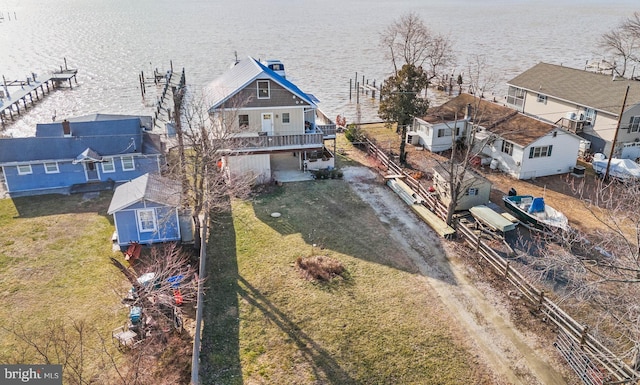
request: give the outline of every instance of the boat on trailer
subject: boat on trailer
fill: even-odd
[[[538,229],[554,231],[555,230],[568,230],[568,218],[561,212],[546,204],[543,197],[535,197],[531,195],[522,195],[511,194],[502,197],[506,208],[513,212],[518,219],[525,223],[529,224]]]

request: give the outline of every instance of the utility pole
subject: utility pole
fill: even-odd
[[[609,173],[611,160],[613,156],[620,127],[622,118],[625,108],[625,106],[629,90],[629,85],[627,85],[625,94],[623,100],[620,113],[618,118],[615,132],[611,148],[609,157],[607,163],[606,171],[604,176],[604,180],[607,180]]]

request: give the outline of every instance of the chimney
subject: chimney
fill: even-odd
[[[471,119],[472,107],[470,103],[468,103],[465,108],[465,113],[464,118],[465,120],[469,120]]]
[[[70,123],[65,119],[62,123],[63,131],[63,135],[66,137],[71,136],[71,134]]]

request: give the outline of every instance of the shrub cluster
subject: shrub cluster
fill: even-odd
[[[326,168],[324,169],[314,170],[310,170],[310,171],[315,179],[340,179],[344,176],[343,175],[342,171],[337,170],[333,168],[329,169],[330,168]]]

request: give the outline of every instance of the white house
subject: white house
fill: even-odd
[[[218,121],[220,126],[233,133],[232,137],[228,138],[229,147],[223,156],[223,166],[231,177],[251,174],[257,183],[264,183],[277,178],[276,173],[296,170],[302,173],[308,170],[334,167],[334,154],[324,145],[326,140],[335,140],[335,125],[318,111],[316,98],[309,94],[305,93],[283,76],[283,66],[274,66],[273,60],[268,66],[250,57],[237,63],[207,87],[210,99],[209,113]]]
[[[640,82],[604,74],[545,63],[539,63],[508,82],[507,105],[523,113],[535,116],[547,122],[558,125],[582,137],[590,142],[590,151],[594,153],[600,152],[612,157],[637,159],[640,155]],[[617,138],[615,138],[619,117],[620,121]],[[625,105],[622,104],[629,86]],[[614,138],[616,142],[613,152],[611,151]]]
[[[468,143],[467,135],[475,134],[475,152],[486,159],[492,167],[501,170],[518,179],[528,179],[544,176],[572,172],[575,167],[582,138],[558,126],[527,116],[512,109],[468,94],[461,94],[440,106],[429,110],[429,115],[420,120],[429,123],[432,131],[437,127],[458,127],[457,140],[464,140]],[[455,143],[451,129],[444,132],[444,136],[431,135],[430,137],[451,143]]]

